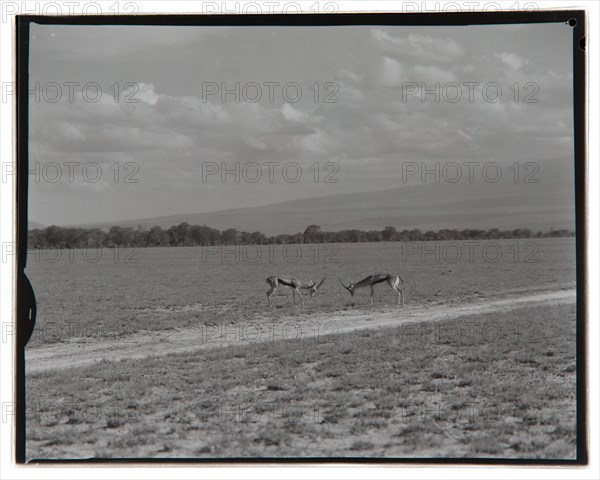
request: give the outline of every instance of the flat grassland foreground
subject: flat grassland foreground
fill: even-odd
[[[38,300],[38,324],[26,352],[27,422],[27,455],[28,459],[227,457],[458,457],[571,459],[576,456],[575,263],[574,238],[237,247],[190,247],[79,251],[30,252],[27,270]],[[406,306],[396,307],[396,294],[384,284],[376,285],[374,307],[368,307],[368,288],[351,297],[337,279],[356,281],[379,270],[402,275]],[[279,274],[326,282],[314,297],[304,296],[305,308],[292,304],[291,290],[280,286],[268,308],[266,277]]]

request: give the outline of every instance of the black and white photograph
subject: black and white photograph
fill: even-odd
[[[582,463],[587,458],[581,351],[585,322],[581,305],[584,153],[581,105],[585,48],[583,10],[462,16],[340,15],[326,10],[312,15],[230,15],[171,17],[20,17],[21,72],[26,72],[25,138],[20,137],[27,173],[26,274],[32,297],[24,350],[24,462],[103,460],[291,461],[508,462]]]

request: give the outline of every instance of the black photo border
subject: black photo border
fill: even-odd
[[[30,15],[17,15],[16,20],[16,71],[17,181],[16,198],[17,220],[17,262],[16,279],[17,301],[17,326],[15,364],[15,396],[16,408],[15,463],[26,464],[26,433],[25,346],[32,331],[36,311],[34,294],[26,275],[28,220],[29,56],[29,36],[31,23],[50,25],[116,25],[149,26],[154,25],[183,26],[316,26],[323,27],[346,26],[442,26],[555,23],[569,23],[573,30],[573,82],[575,197],[576,215],[576,270],[577,298],[576,347],[577,379],[576,383],[577,401],[577,453],[575,459],[534,459],[470,458],[410,458],[332,457],[184,458],[180,459],[150,458],[104,458],[52,460],[30,459],[27,464],[37,463],[58,465],[71,464],[191,464],[205,465],[216,464],[332,464],[368,464],[479,465],[582,466],[588,463],[587,349],[587,311],[586,299],[587,287],[586,162],[586,36],[586,10],[557,9],[540,11],[516,11],[453,13],[371,13],[223,15],[149,15],[48,16]]]

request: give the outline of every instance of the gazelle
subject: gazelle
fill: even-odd
[[[286,286],[292,288],[294,305],[296,302],[296,292],[300,297],[302,305],[304,306],[303,299],[300,289],[309,290],[310,296],[313,297],[317,290],[322,286],[326,279],[325,277],[317,284],[311,280],[307,282],[298,279],[294,277],[280,276],[271,276],[266,279],[267,284],[269,284],[270,288],[267,292],[267,294],[269,305],[271,305],[271,297],[280,285]]]
[[[404,305],[403,291],[399,287],[400,282],[404,284],[404,280],[398,275],[383,273],[376,273],[368,276],[360,281],[355,283],[351,283],[347,287],[338,276],[338,278],[342,284],[350,293],[353,297],[356,290],[362,288],[370,287],[371,291],[370,298],[370,305],[373,305],[374,297],[374,285],[385,282],[398,294],[398,305],[400,305],[400,299],[402,299],[402,305]]]

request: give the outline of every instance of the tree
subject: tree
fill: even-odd
[[[248,245],[252,244],[252,234],[246,231],[242,231],[240,235],[240,240],[241,244]]]
[[[221,234],[221,240],[223,244],[228,245],[232,245],[239,244],[240,242],[240,237],[239,233],[236,229],[232,228],[224,230]]]
[[[165,246],[169,245],[169,237],[167,232],[163,230],[160,226],[154,226],[146,233],[146,244],[149,246]]]
[[[54,225],[45,228],[45,236],[49,245],[50,246],[56,248],[64,248],[65,234],[64,236],[65,230],[63,227],[59,227]]]
[[[125,228],[118,226],[112,226],[109,231],[107,235],[107,240],[108,246],[129,246],[131,242],[133,235],[133,229],[130,227]]]
[[[305,229],[303,237],[304,239],[304,243],[318,243],[320,240],[319,235],[321,228],[320,226],[316,225],[310,225]]]
[[[190,224],[187,222],[183,222],[176,226],[176,232],[178,245],[191,245],[190,228]]]
[[[87,237],[87,242],[85,246],[92,247],[101,247],[105,245],[106,241],[106,233],[98,228],[93,228],[88,230]]]
[[[551,228],[547,231],[534,232],[528,228],[519,228],[512,230],[491,229],[487,230],[471,229],[443,229],[436,232],[431,230],[424,233],[417,229],[398,231],[392,226],[385,227],[382,231],[373,230],[367,231],[357,229],[337,231],[322,231],[319,225],[309,225],[303,233],[299,232],[293,235],[283,234],[268,237],[260,231],[250,232],[240,232],[233,228],[221,232],[205,225],[199,226],[183,222],[166,230],[154,225],[149,231],[140,226],[135,230],[130,227],[112,226],[107,233],[97,228],[73,228],[50,226],[44,229],[33,229],[28,232],[28,247],[33,248],[74,248],[128,246],[142,247],[147,246],[218,245],[223,244],[236,245],[241,243],[247,245],[321,243],[379,242],[383,240],[392,241],[468,240],[485,239],[520,238],[574,237],[575,232],[571,230]]]
[[[409,236],[410,241],[420,241],[422,236],[422,234],[420,230],[418,229],[414,229],[410,231]]]
[[[367,235],[367,241],[370,242],[380,242],[382,239],[382,232],[374,230],[372,231],[368,231],[366,235]]]
[[[384,241],[392,241],[396,239],[396,237],[397,231],[395,227],[391,226],[387,226],[382,230],[381,234],[383,238]]]
[[[46,248],[48,246],[48,242],[45,233],[45,229],[43,230],[37,229],[33,229],[28,232],[28,247],[36,249],[42,248]]]
[[[261,245],[267,243],[267,237],[262,232],[256,231],[251,234],[251,242],[252,244]]]

